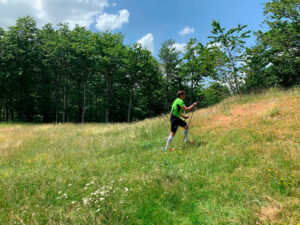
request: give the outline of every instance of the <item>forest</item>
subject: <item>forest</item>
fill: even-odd
[[[212,21],[211,32],[207,43],[202,43],[195,38],[191,38],[183,52],[176,50],[174,40],[167,40],[162,43],[157,58],[139,44],[125,45],[123,33],[101,32],[93,32],[77,25],[73,30],[67,24],[47,24],[38,29],[34,18],[30,16],[19,18],[14,25],[6,29],[0,28],[0,121],[45,123],[130,122],[157,116],[168,112],[178,90],[185,90],[188,96],[186,105],[198,100],[200,107],[206,107],[217,103],[228,96],[259,92],[273,87],[288,88],[300,85],[300,15],[300,0],[271,0],[264,5],[264,25],[268,29],[253,31],[248,30],[246,25],[239,24],[232,28],[225,28],[217,21]],[[247,47],[247,38],[255,34],[256,40],[255,46]]]

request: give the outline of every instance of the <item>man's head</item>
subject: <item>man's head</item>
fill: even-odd
[[[183,100],[184,100],[186,96],[185,91],[181,90],[177,92],[177,97],[182,99]]]

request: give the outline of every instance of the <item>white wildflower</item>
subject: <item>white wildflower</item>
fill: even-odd
[[[72,204],[75,204],[76,202],[77,201],[72,201],[71,205]]]
[[[105,199],[103,198],[99,198],[100,201],[103,201]]]
[[[84,205],[87,205],[89,200],[87,199],[89,198],[84,198],[83,201]]]
[[[125,190],[127,193],[129,189],[126,187],[125,186]]]
[[[68,184],[68,187],[72,186],[72,184]]]

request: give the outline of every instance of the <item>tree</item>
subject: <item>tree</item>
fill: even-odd
[[[213,82],[215,83],[210,84],[210,86],[206,88],[201,91],[203,95],[202,105],[203,107],[207,107],[218,103],[230,95],[230,91],[225,87],[219,84],[220,83]]]
[[[196,96],[196,90],[201,84],[204,78],[210,76],[214,73],[215,67],[211,59],[209,49],[195,39],[190,39],[190,40],[185,48],[185,50],[182,61],[180,65],[180,70],[183,78],[187,81],[187,85],[189,86],[189,100],[190,104],[196,100],[198,100],[198,96]]]
[[[124,50],[123,41],[124,38],[122,34],[118,33],[119,34],[114,34],[107,32],[98,35],[100,36],[99,41],[99,45],[101,45],[100,52],[100,56],[99,60],[101,61],[101,65],[99,68],[101,72],[104,76],[106,83],[106,89],[105,91],[106,95],[105,116],[105,120],[107,124],[110,120],[110,116],[112,104],[114,100],[112,93],[114,86],[114,82],[117,76],[120,74],[123,63],[122,59],[125,52]]]
[[[266,89],[271,87],[278,86],[280,82],[276,74],[276,71],[274,66],[270,59],[273,57],[273,51],[270,51],[265,45],[261,44],[257,44],[257,45],[251,48],[246,48],[246,63],[242,69],[245,74],[245,82],[242,88],[244,92],[248,93],[251,92],[260,92]]]
[[[8,119],[7,117],[5,118],[5,97],[6,96],[5,91],[6,90],[5,85],[6,76],[4,69],[5,71],[5,59],[4,48],[5,48],[3,39],[5,35],[5,33],[4,29],[0,27],[0,121],[3,120]]]
[[[142,78],[136,91],[137,98],[138,100],[135,109],[136,119],[142,119],[152,117],[159,115],[164,112],[166,112],[163,105],[164,101],[164,92],[163,88],[164,82],[161,71],[159,67],[159,63],[152,55],[150,51],[144,49],[143,53],[142,68]]]
[[[5,56],[5,69],[8,83],[6,87],[8,100],[7,105],[11,112],[11,120],[15,119],[14,113],[16,112],[16,119],[23,121],[29,122],[33,120],[36,113],[36,95],[37,79],[39,71],[40,58],[38,57],[37,32],[36,24],[33,18],[28,16],[18,19],[15,26],[10,26],[3,39],[3,43],[6,47],[3,49]]]
[[[73,54],[76,59],[76,63],[74,64],[73,73],[74,79],[78,85],[78,89],[76,90],[79,95],[78,100],[78,119],[80,116],[81,123],[84,123],[85,119],[86,105],[86,101],[87,85],[89,84],[89,80],[92,74],[93,68],[92,70],[93,64],[93,59],[92,55],[94,54],[95,50],[91,42],[91,38],[92,34],[83,27],[76,26],[74,30],[71,33],[71,46]],[[80,96],[82,92],[82,98]],[[81,92],[81,88],[83,91]]]
[[[136,44],[131,48],[131,47],[127,48],[127,51],[125,59],[124,59],[126,67],[126,84],[128,84],[129,90],[129,102],[128,107],[127,122],[130,122],[131,118],[131,113],[133,104],[134,94],[134,89],[136,89],[142,78],[143,69],[143,64],[144,56],[143,58],[144,51],[148,51],[147,50],[143,50],[141,45],[140,44]]]
[[[299,75],[300,71],[300,40],[299,36],[300,30],[300,0],[273,0],[265,4],[264,11],[266,18],[264,22],[269,28],[267,32],[257,31],[258,40],[261,44],[265,45],[271,53],[268,58],[270,63],[273,65],[274,71],[278,78],[280,87],[290,87],[294,85],[300,84],[300,79]]]
[[[182,80],[180,76],[179,75],[178,67],[180,63],[180,52],[176,50],[175,46],[175,42],[170,39],[162,43],[161,48],[158,55],[160,60],[163,71],[163,72],[165,79],[165,97],[166,109],[169,110],[169,102],[171,101],[172,97],[170,93],[174,92],[174,90],[182,89]]]
[[[239,23],[237,28],[233,28],[225,32],[225,28],[222,28],[219,22],[213,20],[212,24],[213,30],[210,32],[214,35],[207,37],[211,39],[210,45],[214,51],[220,51],[215,54],[215,62],[219,69],[219,73],[214,76],[213,78],[220,82],[224,83],[230,87],[231,91],[235,94],[239,94],[241,85],[243,80],[243,76],[240,70],[243,59],[243,52],[245,48],[245,43],[244,39],[249,37],[250,31],[242,32],[243,29],[247,27],[247,25],[241,26]]]

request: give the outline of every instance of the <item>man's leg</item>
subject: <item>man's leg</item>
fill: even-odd
[[[167,140],[167,144],[166,145],[165,150],[168,150],[170,144],[173,139],[173,137],[174,137],[176,133],[175,132],[171,132]]]
[[[184,128],[184,137],[186,144],[188,141],[188,128],[189,128],[187,124]]]

